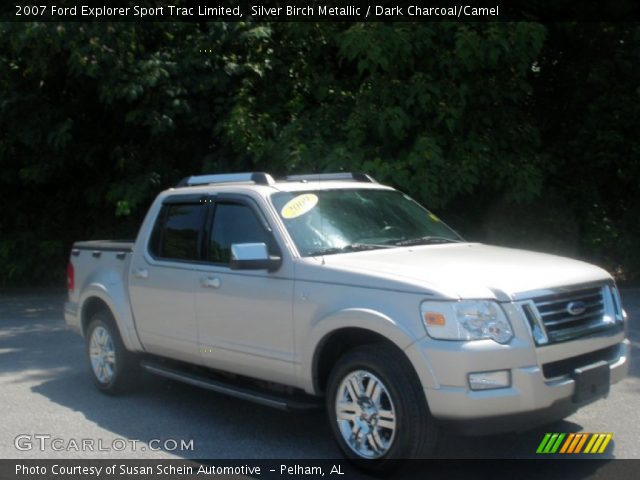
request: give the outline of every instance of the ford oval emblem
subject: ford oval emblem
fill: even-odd
[[[566,307],[566,311],[571,315],[576,316],[581,314],[585,312],[587,308],[585,302],[581,301],[573,301],[568,303]]]

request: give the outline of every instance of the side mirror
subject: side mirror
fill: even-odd
[[[231,253],[230,268],[236,270],[261,270],[276,271],[280,266],[282,261],[280,257],[269,255],[267,247],[265,243],[244,243],[240,244],[232,244],[231,249]]]

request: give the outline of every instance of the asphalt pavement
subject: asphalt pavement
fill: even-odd
[[[144,376],[135,391],[123,396],[113,397],[102,395],[93,386],[84,361],[83,340],[65,328],[62,312],[64,296],[59,294],[0,294],[0,458],[26,459],[31,458],[113,458],[186,459],[205,458],[228,459],[305,459],[342,458],[333,441],[323,412],[288,413],[155,377]],[[632,342],[631,368],[628,378],[613,386],[609,398],[586,407],[564,420],[540,429],[523,433],[485,437],[462,437],[445,432],[437,454],[439,458],[532,458],[545,432],[613,432],[613,440],[607,449],[609,458],[640,459],[640,289],[623,290],[623,302],[630,317],[629,336]]]

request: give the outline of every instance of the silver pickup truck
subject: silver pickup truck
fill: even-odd
[[[432,213],[401,192],[375,182],[369,175],[345,173],[292,176],[276,181],[266,173],[192,176],[159,195],[149,210],[135,242],[93,241],[74,243],[68,268],[69,299],[65,306],[66,323],[86,339],[86,356],[96,387],[110,394],[126,389],[141,368],[149,372],[279,408],[315,408],[324,402],[330,426],[340,447],[347,457],[372,460],[372,465],[384,465],[388,460],[429,456],[442,428],[455,428],[471,434],[519,430],[568,416],[581,406],[608,395],[610,385],[626,376],[630,343],[625,339],[626,317],[615,282],[605,270],[586,263],[552,255],[467,242]]]

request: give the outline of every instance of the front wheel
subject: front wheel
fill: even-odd
[[[437,438],[437,427],[430,414],[421,385],[410,363],[402,353],[388,345],[368,345],[351,350],[340,359],[330,375],[327,394],[327,410],[331,427],[338,444],[348,458],[369,461],[360,465],[368,469],[381,470],[385,469],[396,460],[428,457],[434,450]]]

